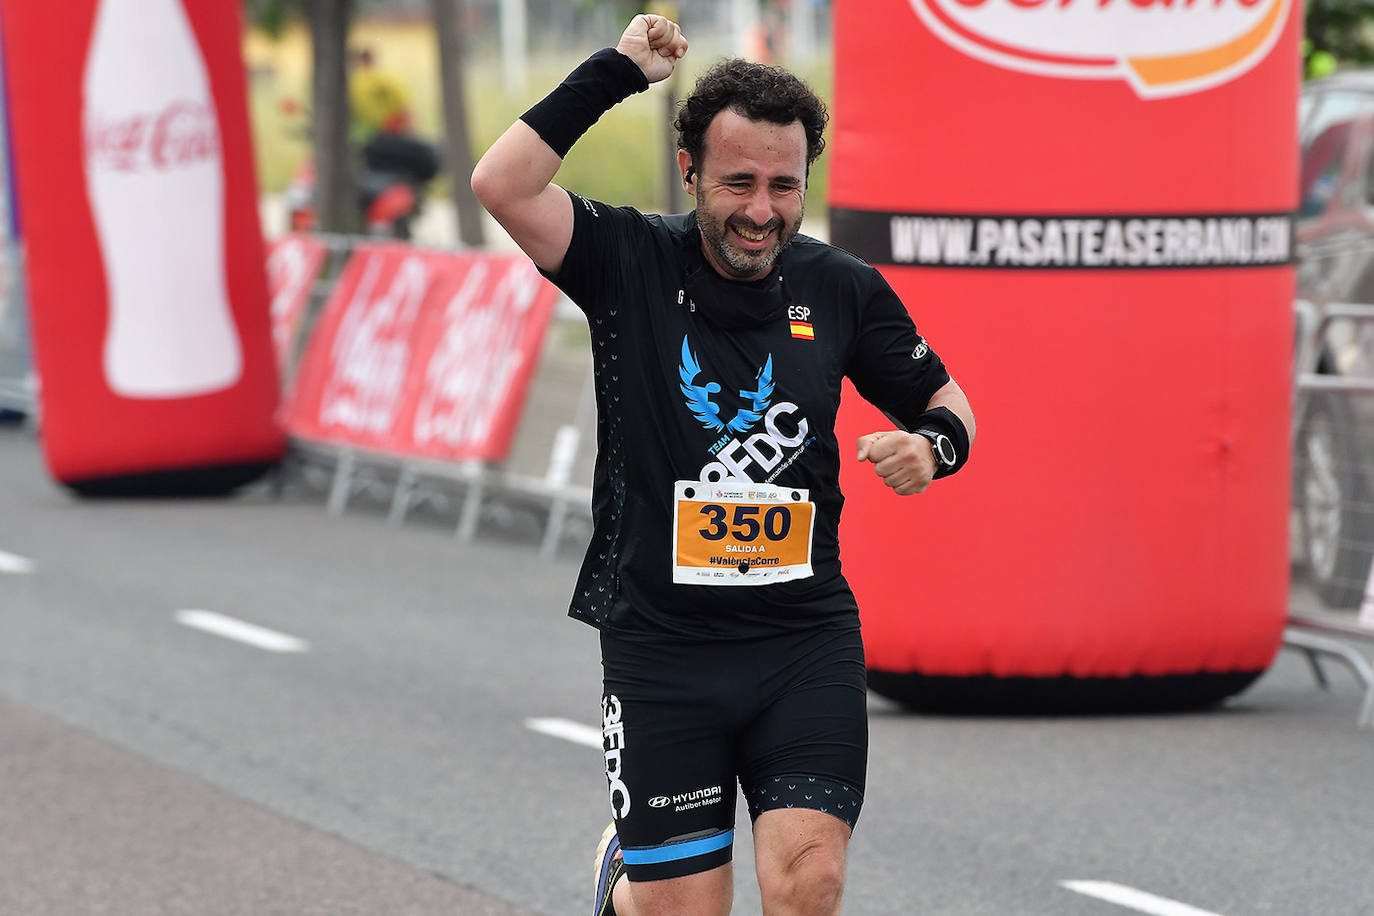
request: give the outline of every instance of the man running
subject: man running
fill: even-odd
[[[476,195],[545,274],[585,311],[590,322],[598,409],[598,450],[593,489],[594,530],[569,613],[601,630],[604,750],[613,821],[597,853],[596,915],[728,914],[734,893],[731,860],[737,781],[753,821],[756,865],[765,914],[838,914],[847,845],[862,803],[867,759],[866,676],[856,601],[841,573],[838,542],[840,453],[833,429],[845,376],[899,427],[861,436],[856,451],[898,495],[916,494],[964,465],[975,430],[969,403],[878,271],[836,249],[799,234],[810,166],[823,151],[826,108],[804,84],[786,71],[739,60],[724,61],[702,76],[677,117],[679,172],[697,207],[686,215],[655,216],[582,198],[551,183],[565,154],[605,110],[670,74],[689,46],[676,24],[662,16],[635,16],[615,48],[596,53],[493,143],[472,174]]]

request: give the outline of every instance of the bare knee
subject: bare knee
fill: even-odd
[[[841,822],[813,821],[809,818],[805,821],[788,823],[785,828],[756,831],[756,867],[766,914],[807,914],[807,916],[838,913],[843,889],[848,829]],[[831,820],[828,815],[816,815]]]
[[[765,900],[772,898],[784,899],[794,895],[792,891],[804,889],[806,898],[838,901],[843,888],[845,865],[844,851],[822,841],[806,841],[782,856],[773,858],[769,865],[760,868],[759,877]],[[822,908],[817,912],[827,912]]]

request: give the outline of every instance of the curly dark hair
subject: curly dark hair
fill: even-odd
[[[825,105],[803,81],[784,69],[735,58],[720,61],[698,79],[689,97],[681,103],[674,125],[678,134],[678,147],[688,152],[699,171],[702,164],[706,131],[718,113],[729,107],[750,120],[786,125],[800,120],[806,136],[808,170],[825,149],[823,132],[830,116]]]

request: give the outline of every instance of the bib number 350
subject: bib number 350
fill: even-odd
[[[700,511],[707,519],[707,526],[698,531],[705,540],[718,541],[730,536],[748,544],[755,541],[762,535],[766,540],[775,542],[784,541],[789,535],[792,525],[792,512],[789,506],[770,506],[765,509],[761,506],[734,504],[730,523],[726,523],[728,509],[725,505],[707,503]]]
[[[761,585],[779,581],[804,578],[812,575],[811,557],[814,510],[807,490],[731,481],[705,483],[698,481],[676,481],[674,501],[673,582],[686,584]]]

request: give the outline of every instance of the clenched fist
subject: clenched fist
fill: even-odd
[[[857,459],[871,462],[877,475],[898,495],[911,495],[923,492],[932,482],[936,467],[931,441],[922,436],[897,430],[874,432],[857,439]]]
[[[663,16],[645,14],[635,16],[621,37],[616,49],[639,66],[650,83],[661,81],[672,73],[677,60],[686,54],[688,43],[677,23]]]

